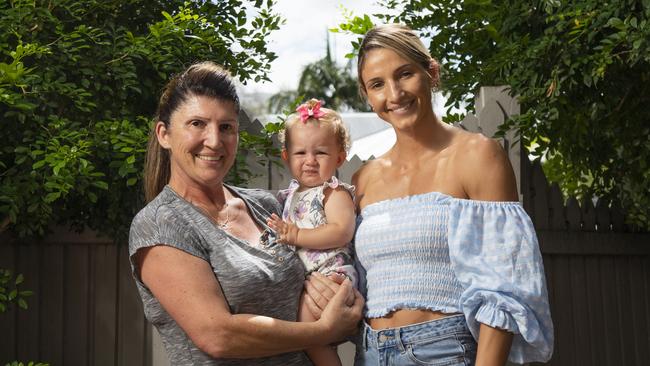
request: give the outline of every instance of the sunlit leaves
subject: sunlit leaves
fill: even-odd
[[[0,136],[0,223],[19,237],[43,236],[53,224],[67,224],[79,229],[88,227],[109,235],[119,241],[126,237],[130,220],[142,204],[141,180],[147,136],[161,90],[170,76],[196,61],[211,60],[224,65],[241,81],[266,79],[271,61],[277,56],[267,49],[265,40],[281,23],[280,17],[272,11],[273,1],[260,1],[257,9],[252,9],[253,1],[228,1],[222,2],[165,0],[106,1],[89,0],[58,2],[0,1],[0,114],[2,125]]]

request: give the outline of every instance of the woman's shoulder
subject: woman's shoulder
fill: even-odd
[[[465,191],[471,199],[488,200],[516,200],[516,189],[514,173],[506,152],[498,141],[481,134],[461,130],[454,139],[452,164]]]
[[[165,188],[151,201],[137,213],[132,222],[131,227],[146,226],[154,227],[163,224],[171,223],[183,225],[186,220],[181,212],[178,208],[179,199],[170,189]]]
[[[377,174],[381,174],[382,170],[383,170],[391,164],[386,156],[380,156],[380,157],[365,161],[361,167],[355,172],[351,180],[351,184],[359,189],[359,187],[365,185],[363,183],[373,179]]]
[[[466,161],[474,161],[478,158],[494,155],[505,154],[505,152],[500,143],[496,140],[479,133],[470,132],[456,127],[455,131],[455,135],[452,141],[452,146],[454,150],[455,159]]]

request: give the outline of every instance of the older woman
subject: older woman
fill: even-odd
[[[439,67],[417,36],[406,26],[391,24],[376,27],[368,32],[360,45],[358,72],[360,90],[376,114],[393,126],[397,142],[386,154],[368,162],[357,172],[353,181],[357,188],[358,226],[355,236],[355,249],[362,280],[362,292],[366,297],[365,324],[357,350],[357,365],[503,365],[507,359],[518,363],[547,361],[552,354],[553,335],[542,261],[532,223],[519,202],[513,171],[505,153],[497,142],[479,134],[470,133],[441,122],[432,109],[432,89],[439,85]]]
[[[133,273],[144,304],[145,316],[158,329],[172,365],[308,365],[310,360],[300,350],[337,341],[354,331],[361,316],[363,301],[351,287],[349,280],[342,283],[318,321],[309,323],[295,322],[303,280],[304,269],[298,257],[287,247],[276,243],[265,222],[270,213],[280,213],[279,203],[265,191],[238,188],[222,183],[234,162],[237,150],[239,101],[232,80],[225,70],[209,61],[192,66],[171,80],[161,96],[155,126],[150,136],[145,173],[145,191],[149,203],[132,221],[129,247]]]

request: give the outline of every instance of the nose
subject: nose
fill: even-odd
[[[307,154],[306,159],[306,163],[311,165],[315,165],[317,162],[316,155],[314,154]]]
[[[219,129],[217,124],[209,124],[205,130],[204,141],[204,146],[205,146],[211,149],[216,149],[220,147],[221,143],[220,134]]]
[[[388,94],[388,98],[390,102],[394,102],[399,101],[403,93],[403,91],[399,82],[394,80],[392,80],[387,83]]]

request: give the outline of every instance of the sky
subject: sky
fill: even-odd
[[[243,89],[245,93],[257,92],[274,93],[281,90],[296,89],[300,73],[305,65],[324,57],[326,48],[326,33],[329,28],[335,27],[344,20],[341,4],[348,10],[352,11],[354,15],[371,14],[382,9],[374,4],[375,0],[278,0],[273,9],[285,19],[285,24],[280,26],[279,30],[273,32],[268,40],[269,48],[276,53],[278,57],[271,65],[271,72],[269,76],[272,82],[260,83],[249,82]],[[341,66],[347,61],[344,56],[351,51],[351,42],[355,37],[329,32],[332,54]]]

